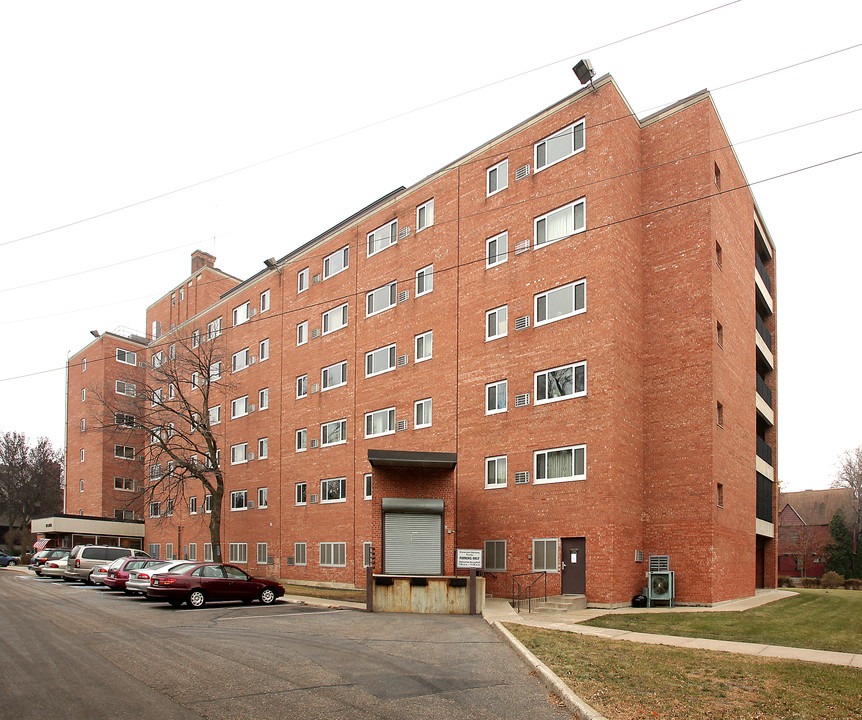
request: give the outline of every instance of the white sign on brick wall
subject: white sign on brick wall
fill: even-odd
[[[459,569],[482,569],[482,550],[476,549],[456,549],[456,567]]]

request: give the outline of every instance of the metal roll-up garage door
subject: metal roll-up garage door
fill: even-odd
[[[442,571],[442,515],[395,512],[386,512],[384,516],[384,542],[385,574],[402,575],[439,575]]]

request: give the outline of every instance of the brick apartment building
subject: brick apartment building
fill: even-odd
[[[147,339],[106,334],[70,359],[67,511],[111,516],[128,508],[126,476],[136,489],[165,472],[165,464],[146,459],[147,438],[122,417],[76,439],[77,426],[90,415],[106,417],[96,398],[124,390],[183,348],[220,345],[222,357],[205,418],[185,418],[208,427],[217,439],[226,483],[221,538],[223,557],[246,564],[250,572],[301,581],[364,585],[366,563],[386,574],[454,574],[455,548],[484,549],[487,586],[495,595],[510,592],[513,575],[546,570],[549,592],[585,593],[591,605],[627,604],[644,585],[649,557],[665,556],[674,573],[677,603],[716,603],[776,585],[775,250],[708,92],[699,93],[640,121],[611,78],[607,75],[406,189],[401,187],[242,282],[214,268],[214,257],[195,253],[191,274],[147,309]],[[189,483],[179,500],[147,506],[146,544],[162,555],[210,558],[205,492]]]

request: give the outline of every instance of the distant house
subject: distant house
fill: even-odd
[[[819,578],[825,572],[825,548],[830,542],[829,525],[836,510],[844,510],[845,520],[850,518],[851,493],[848,488],[780,493],[779,498],[778,559],[778,572],[779,576]]]

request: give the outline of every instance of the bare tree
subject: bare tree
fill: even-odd
[[[862,532],[862,446],[846,452],[840,457],[838,471],[832,484],[832,488],[848,488],[852,493],[851,507],[847,523],[850,529],[853,560],[853,570],[858,573],[859,568],[855,566],[859,550],[859,543]]]

